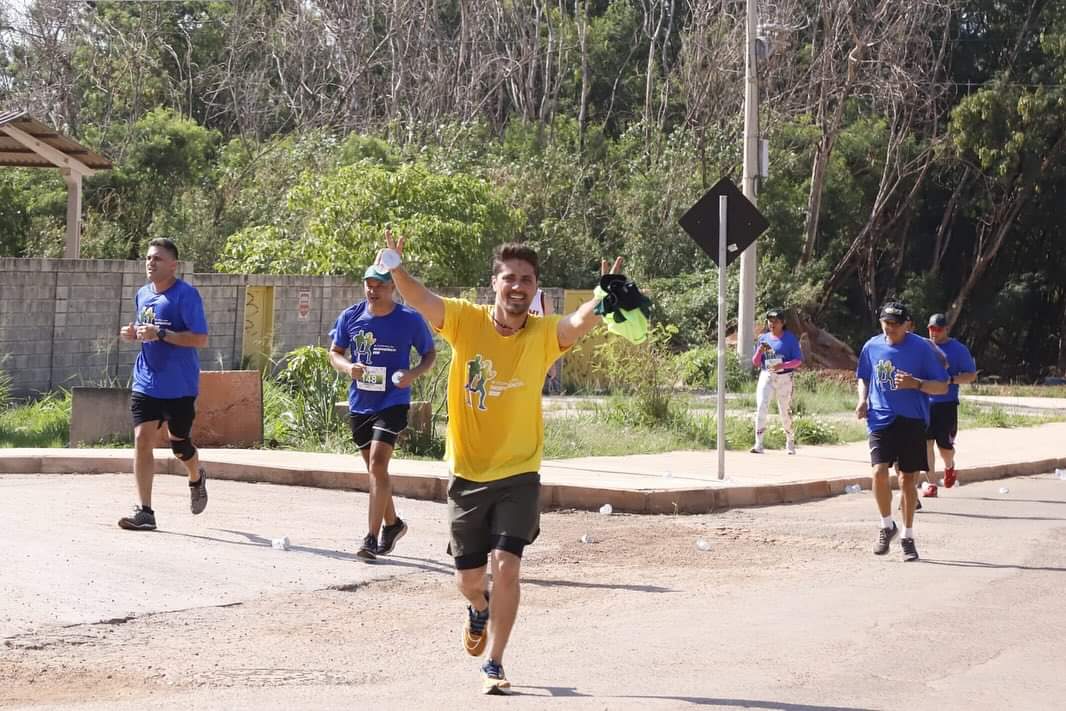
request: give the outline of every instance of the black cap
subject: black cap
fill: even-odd
[[[775,308],[767,310],[766,317],[767,320],[774,320],[776,319],[781,320],[785,320],[785,312],[783,309]]]
[[[928,323],[928,327],[945,328],[948,326],[948,321],[946,315],[942,313],[937,313],[930,316]]]
[[[892,301],[884,303],[880,310],[879,320],[890,321],[902,324],[912,319],[906,306],[900,302]]]

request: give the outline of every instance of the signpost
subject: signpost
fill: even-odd
[[[726,271],[729,265],[768,228],[769,224],[756,208],[728,178],[722,178],[679,219],[679,224],[690,236],[718,265],[718,297],[717,434],[716,444],[718,463],[718,480],[725,478],[725,330],[727,321],[726,292]]]

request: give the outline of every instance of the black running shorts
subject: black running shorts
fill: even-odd
[[[531,544],[539,534],[540,496],[540,480],[538,472],[529,472],[490,482],[474,482],[453,476],[448,487],[448,513],[450,525],[450,541],[447,552],[455,559],[456,569],[473,569],[486,565],[490,551],[496,549],[507,551],[521,557],[525,546]]]
[[[869,433],[869,445],[872,465],[885,464],[889,465],[898,464],[900,471],[904,473],[915,473],[921,471],[928,471],[928,465],[926,447],[926,425],[923,420],[901,417],[897,417],[892,423],[885,428]]]
[[[132,392],[131,397],[131,411],[134,427],[149,422],[158,422],[161,428],[163,421],[167,423],[170,434],[177,439],[188,439],[195,417],[195,402],[196,398],[192,396],[172,399],[162,399],[149,396],[139,392]]]
[[[357,447],[361,450],[370,446],[372,441],[379,441],[394,447],[400,433],[407,428],[409,405],[404,404],[387,408],[379,412],[371,413],[350,413],[350,424],[353,440]]]
[[[945,402],[943,403],[931,403],[930,422],[927,434],[927,440],[935,440],[938,447],[943,450],[953,450],[958,428],[958,402]]]

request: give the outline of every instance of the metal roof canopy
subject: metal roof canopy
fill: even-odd
[[[47,127],[23,111],[0,112],[0,166],[38,168],[59,168],[68,190],[67,213],[67,227],[64,257],[75,259],[80,257],[82,178],[93,175],[97,170],[107,170],[112,168],[111,162],[103,156],[86,148],[73,140]]]

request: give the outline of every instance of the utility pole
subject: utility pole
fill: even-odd
[[[742,193],[753,205],[757,204],[756,179],[759,170],[758,99],[758,80],[756,66],[757,16],[756,0],[747,0],[745,44],[745,86]],[[740,278],[737,339],[737,350],[742,362],[749,362],[753,354],[757,255],[756,245],[754,241],[740,256]]]

